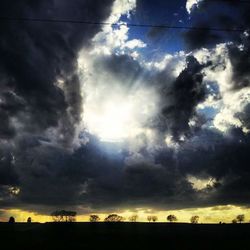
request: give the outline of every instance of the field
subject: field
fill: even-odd
[[[176,223],[171,224],[169,223],[47,223],[43,224],[35,223],[18,223],[12,224],[4,223],[0,223],[0,235],[1,249],[5,250],[12,249],[24,250],[31,249],[35,250],[40,249],[48,250],[49,249],[84,249],[88,250],[95,249],[114,249],[118,250],[123,249],[160,249],[191,250],[197,249],[202,250],[210,249],[213,250],[221,249],[250,250],[250,224],[238,224],[234,225],[230,224],[214,225],[200,224],[196,225]]]

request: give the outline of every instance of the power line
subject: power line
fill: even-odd
[[[239,4],[243,3],[241,4],[250,4],[250,1],[248,0],[206,0],[207,4],[209,2],[219,2],[224,3],[222,2],[234,3],[235,5],[235,3]]]
[[[224,3],[231,4],[229,3],[234,4],[242,4],[242,5],[246,4],[250,4],[250,1],[248,0],[201,0],[201,3],[204,2],[207,4],[212,2],[213,3],[215,2],[220,3]]]
[[[70,23],[74,24],[93,25],[101,25],[116,26],[120,26],[121,24],[122,23],[101,22],[88,21],[83,20],[65,19],[57,19],[37,18],[29,18],[23,17],[19,18],[7,17],[0,17],[0,21],[15,22],[31,22],[52,23]],[[177,26],[169,25],[147,24],[131,23],[127,23],[125,24],[129,27],[149,28],[170,29],[176,29],[197,30],[205,30],[209,31],[226,32],[243,32],[247,30],[248,29],[243,27],[239,28],[230,28],[206,27],[185,26]]]

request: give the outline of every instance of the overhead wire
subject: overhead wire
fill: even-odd
[[[30,22],[51,23],[70,23],[74,24],[91,25],[98,25],[119,26],[123,24],[122,22],[115,23],[109,22],[97,22],[88,20],[68,19],[60,19],[40,18],[18,17],[0,17],[0,23],[3,22]],[[164,24],[156,24],[128,23],[124,23],[125,25],[129,27],[150,28],[174,29],[198,30],[216,31],[219,32],[243,32],[247,30],[248,28],[241,27],[233,28],[208,27],[188,26],[180,26]]]

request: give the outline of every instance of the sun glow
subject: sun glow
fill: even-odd
[[[84,122],[89,132],[94,134],[98,136],[102,141],[119,142],[129,138],[132,138],[144,131],[143,125],[150,116],[154,108],[152,104],[147,103],[145,99],[145,93],[141,93],[141,90],[134,95],[128,95],[114,94],[105,99],[98,100],[97,96],[90,96],[86,100],[84,111]]]
[[[86,109],[85,118],[86,123],[89,130],[94,133],[98,135],[102,140],[109,141],[118,141],[129,135],[132,129],[133,123],[133,114],[132,108],[130,103],[121,103],[112,101],[108,101],[98,112],[95,109],[91,110]],[[92,111],[94,110],[97,112]]]
[[[150,122],[157,113],[159,108],[159,94],[156,88],[147,83],[142,75],[137,75],[130,69],[131,73],[127,73],[122,64],[118,70],[118,72],[110,70],[107,65],[120,62],[114,56],[113,61],[105,56],[96,55],[93,51],[89,53],[83,49],[78,59],[79,71],[83,83],[82,94],[84,102],[81,126],[90,133],[93,134],[103,141],[114,142],[122,142],[126,140],[131,139],[141,134],[147,134],[150,126],[148,126]]]

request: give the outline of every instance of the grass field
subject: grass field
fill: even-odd
[[[29,224],[25,223],[18,223],[12,224],[4,223],[0,223],[0,248],[4,250],[13,249],[23,250],[32,249],[34,250],[39,249],[70,249],[84,249],[88,250],[95,249],[114,249],[118,250],[123,249],[164,249],[187,250],[192,250],[196,249],[203,250],[209,249],[214,250],[221,249],[250,250],[250,224],[228,224],[216,225],[196,224],[198,225],[175,223],[172,224],[168,223],[44,223],[46,224],[33,223]]]

